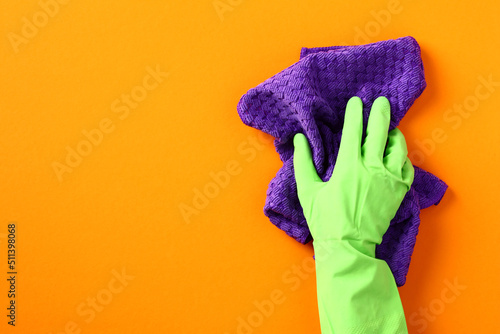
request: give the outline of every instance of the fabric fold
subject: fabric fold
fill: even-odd
[[[339,148],[346,104],[350,97],[357,96],[362,99],[364,106],[363,113],[365,128],[372,102],[379,96],[386,96],[391,104],[391,130],[397,126],[413,103],[421,94],[426,86],[419,45],[411,36],[364,45],[309,48],[302,48],[299,61],[273,76],[244,94],[238,103],[237,110],[242,121],[247,125],[258,129],[275,137],[275,148],[284,164],[269,184],[264,212],[273,224],[301,243],[306,243],[312,239],[298,199],[293,169],[293,136],[300,131],[308,138],[312,150],[314,163],[320,177],[325,181],[331,177]],[[377,257],[387,262],[399,287],[404,284],[418,232],[420,210],[434,204],[438,204],[447,189],[447,185],[434,175],[415,166],[415,181],[405,197],[382,242],[377,248]]]

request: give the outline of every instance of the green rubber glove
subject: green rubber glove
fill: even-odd
[[[322,333],[407,333],[404,313],[394,278],[386,262],[375,257],[375,246],[381,243],[383,236],[413,181],[414,169],[409,159],[404,135],[396,128],[389,133],[390,113],[390,103],[385,97],[380,97],[374,101],[368,121],[365,139],[362,143],[363,133],[362,101],[357,97],[352,97],[347,104],[341,143],[334,171],[328,182],[323,182],[317,173],[312,160],[312,156],[306,137],[298,133],[294,138],[294,167],[299,199],[312,236],[316,262],[318,304]]]

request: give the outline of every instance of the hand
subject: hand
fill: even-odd
[[[407,155],[408,153],[404,136],[397,128],[388,133],[390,118],[390,104],[386,97],[379,97],[374,101],[369,117],[366,133],[366,139],[362,143],[363,127],[363,105],[360,98],[354,96],[347,103],[340,147],[336,164],[329,182],[323,182],[318,175],[313,163],[310,147],[305,136],[300,133],[294,136],[294,167],[299,199],[311,233],[315,241],[342,240],[358,241],[369,245],[374,257],[375,244],[380,244],[383,236],[413,181],[414,169]]]

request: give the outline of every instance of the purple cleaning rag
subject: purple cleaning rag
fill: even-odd
[[[350,97],[357,96],[363,100],[365,129],[372,102],[379,96],[386,96],[391,104],[391,130],[397,126],[410,107],[426,86],[419,46],[412,36],[364,45],[309,48],[302,48],[299,61],[248,91],[239,102],[237,108],[240,117],[245,124],[260,130],[275,137],[275,146],[283,165],[269,184],[264,210],[271,222],[301,243],[306,243],[312,239],[298,199],[293,167],[293,136],[299,132],[304,133],[308,139],[312,150],[314,163],[320,177],[325,181],[330,178],[336,161],[341,135],[346,104]],[[414,181],[376,251],[376,257],[385,260],[391,269],[398,286],[402,286],[405,282],[420,223],[419,210],[439,203],[447,188],[446,184],[435,176],[416,166]]]

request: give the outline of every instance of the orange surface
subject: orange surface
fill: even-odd
[[[411,35],[420,43],[428,86],[401,124],[414,162],[445,180],[451,186],[440,205],[423,211],[421,227],[406,285],[400,290],[411,333],[498,333],[500,260],[496,256],[500,239],[498,192],[500,96],[498,1],[450,2],[397,0],[308,2],[231,0],[186,2],[92,1],[35,0],[1,2],[0,77],[0,202],[0,288],[0,333],[319,333],[311,245],[301,245],[273,226],[262,213],[267,186],[281,164],[269,138],[242,124],[235,109],[239,98],[249,89],[298,60],[301,47],[364,43]],[[7,229],[10,222],[16,223],[16,327],[7,325]],[[213,175],[230,175],[214,184]],[[211,195],[205,200],[196,193],[200,191]],[[83,152],[79,160],[71,150]]]

